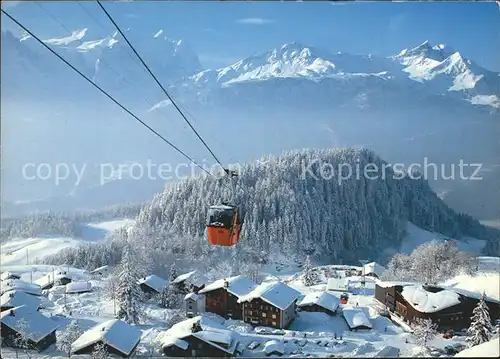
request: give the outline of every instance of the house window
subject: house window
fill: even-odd
[[[266,313],[263,312],[262,315],[262,317],[266,318],[264,317],[266,317]]]
[[[277,326],[277,324],[274,320],[272,323],[273,326]]]
[[[249,313],[250,317],[252,314],[252,310],[250,310]]]
[[[274,314],[272,314],[272,318],[275,319],[276,319],[276,315]]]

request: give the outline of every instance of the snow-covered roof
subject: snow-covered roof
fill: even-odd
[[[366,315],[361,309],[357,309],[350,307],[345,307],[342,312],[345,319],[351,329],[362,327],[372,328],[372,324]]]
[[[102,272],[106,272],[108,269],[108,265],[104,265],[106,266],[102,266],[95,269],[90,272],[92,274],[100,273]]]
[[[98,324],[85,332],[72,344],[71,349],[72,353],[76,352],[93,344],[101,341],[111,347],[124,354],[129,355],[139,342],[141,338],[142,334],[141,330],[134,326],[128,324],[122,320],[112,319]]]
[[[177,342],[177,340],[181,340],[189,336],[193,336],[210,344],[228,353],[233,353],[237,345],[237,341],[233,339],[233,335],[232,331],[223,328],[215,322],[205,316],[198,316],[183,321],[174,325],[165,332],[160,334],[160,343],[163,348],[176,345],[183,348],[177,344],[185,345],[181,342]],[[193,325],[199,323],[202,330],[194,333],[192,331]],[[222,347],[216,343],[227,345],[229,348]]]
[[[13,273],[8,271],[1,273],[0,278],[2,281],[12,279],[20,279],[20,275],[18,274]]]
[[[54,283],[54,278],[55,276],[55,281],[57,281],[65,278],[70,279],[72,278],[64,272],[56,272],[54,276],[52,273],[48,273],[34,282],[36,284],[43,288]]]
[[[500,357],[500,340],[497,336],[497,338],[470,348],[464,350],[455,355],[455,357],[470,357],[474,358],[489,357],[493,357],[497,358]]]
[[[199,297],[199,295],[195,293],[191,292],[192,293],[188,293],[185,297],[184,300],[193,299],[191,300],[197,301]]]
[[[338,278],[330,277],[332,278],[328,278],[327,285],[327,290],[338,291],[348,291],[349,284],[349,280],[346,278]]]
[[[268,355],[277,352],[284,355],[285,351],[284,343],[280,341],[276,340],[270,340],[266,342],[265,342],[263,350]]]
[[[416,286],[412,285],[403,287],[402,296],[410,305],[418,311],[424,313],[433,313],[451,307],[460,303],[460,296],[455,291],[444,289],[436,293],[430,292],[426,290],[420,285]]]
[[[39,297],[36,297],[25,292],[16,290],[15,290],[4,293],[0,299],[1,307],[16,307],[24,305],[28,307],[32,307],[36,310],[40,305],[41,301]]]
[[[387,288],[395,286],[402,286],[413,285],[417,285],[417,283],[416,282],[402,281],[386,281],[376,280],[375,282],[378,286],[383,288]]]
[[[313,305],[317,305],[334,312],[338,307],[340,303],[340,299],[330,293],[326,292],[313,292],[304,296],[297,304],[298,307]]]
[[[149,275],[149,276],[142,278],[137,282],[140,284],[144,284],[153,289],[157,292],[162,292],[163,289],[168,285],[168,281],[156,275]]]
[[[372,263],[368,263],[363,266],[364,274],[376,274],[377,276],[381,276],[386,270],[386,268],[379,264],[375,262],[370,262]]]
[[[441,286],[441,288],[456,292],[457,293],[470,298],[477,299],[479,300],[481,296],[481,292],[475,292],[463,289],[450,286]],[[485,300],[495,303],[500,303],[500,301],[496,299],[486,295]]]
[[[400,349],[392,346],[386,346],[374,355],[376,356],[374,357],[384,357],[382,358],[398,357],[399,355]]]
[[[208,283],[208,278],[207,278],[197,270],[195,270],[188,273],[183,274],[174,279],[172,283],[176,284],[184,281],[199,287]]]
[[[24,305],[3,311],[1,314],[1,323],[14,330],[19,333],[23,334],[24,338],[37,342],[38,342],[56,330],[58,326],[53,320],[41,314],[33,307]]]
[[[12,279],[1,282],[1,293],[2,295],[7,292],[14,290],[22,291],[34,295],[40,295],[42,294],[40,286],[35,284],[25,282],[25,281],[17,279]]]
[[[92,286],[90,282],[82,281],[78,281],[80,282],[73,282],[66,284],[66,288],[65,289],[66,293],[80,293],[87,292],[91,291]]]
[[[188,348],[189,344],[185,341],[181,339],[171,336],[165,336],[163,341],[162,342],[162,348],[167,348],[172,346],[176,346],[184,350],[186,350]]]
[[[228,284],[228,285],[226,290],[237,297],[240,297],[249,293],[253,290],[258,286],[255,282],[241,275],[232,277],[218,280],[208,285],[198,293],[205,293],[219,289],[224,287],[225,280]]]
[[[213,205],[209,207],[212,209],[227,210],[231,210],[235,208],[227,205]]]
[[[243,296],[238,299],[238,303],[247,302],[259,298],[276,307],[283,310],[289,307],[301,294],[301,293],[285,284],[281,282],[278,281],[274,282],[266,282],[262,283],[249,293]]]

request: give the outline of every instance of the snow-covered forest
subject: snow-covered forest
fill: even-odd
[[[198,263],[203,261],[209,269],[221,264],[220,258],[238,258],[239,263],[257,263],[279,254],[301,261],[307,251],[318,261],[332,263],[339,260],[356,261],[361,256],[376,260],[385,248],[399,244],[404,236],[407,220],[427,230],[441,233],[459,240],[461,236],[473,236],[493,243],[498,240],[498,232],[482,225],[470,216],[456,213],[437,197],[426,181],[411,179],[408,175],[399,180],[388,167],[383,179],[381,172],[383,161],[371,151],[364,149],[295,150],[279,156],[269,156],[243,167],[236,186],[231,186],[227,179],[219,180],[203,175],[177,183],[156,196],[150,204],[142,207],[133,230],[122,230],[114,233],[105,244],[82,246],[76,249],[65,250],[48,258],[45,262],[51,264],[69,263],[78,267],[92,268],[102,265],[119,263],[124,240],[132,242],[152,271],[159,274],[166,274],[173,258],[184,258],[187,264],[195,258]],[[244,222],[240,243],[237,248],[215,248],[208,245],[205,237],[205,214],[209,205],[230,200],[232,195],[234,201],[244,212]],[[369,162],[377,165],[379,175],[370,174],[371,178],[354,175],[339,182],[337,177],[323,179],[319,176],[321,163],[331,164],[335,170],[342,163],[363,169]],[[308,168],[318,176],[302,175],[303,168]],[[489,244],[491,249],[499,244]]]
[[[125,204],[118,206],[114,206],[107,208],[97,210],[79,211],[75,213],[56,213],[50,212],[33,214],[28,216],[9,218],[2,217],[0,228],[0,239],[3,241],[16,237],[26,238],[41,235],[58,235],[79,237],[82,222],[83,223],[97,221],[103,221],[118,218],[134,218],[140,211],[142,204]]]

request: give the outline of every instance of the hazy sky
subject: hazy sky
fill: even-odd
[[[260,53],[289,42],[296,41],[334,51],[383,55],[394,55],[404,48],[416,46],[426,40],[434,44],[443,43],[453,47],[467,57],[492,70],[500,71],[500,8],[496,3],[468,2],[347,3],[267,2],[179,2],[143,1],[137,2],[103,2],[107,8],[123,28],[130,28],[131,39],[154,35],[158,30],[163,29],[165,34],[174,39],[185,39],[197,53],[204,67],[220,67],[250,55]],[[98,39],[112,33],[113,27],[94,1],[74,2],[43,2],[43,6],[70,30],[89,28],[86,40]],[[34,2],[30,3],[17,3],[3,6],[38,34],[46,38],[68,35],[62,27]],[[104,32],[82,8],[83,7],[109,31]],[[7,19],[2,19],[2,28],[14,29],[12,23]]]

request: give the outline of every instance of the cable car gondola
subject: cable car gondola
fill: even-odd
[[[225,204],[215,205],[210,207],[208,211],[206,228],[207,227],[208,240],[211,245],[228,246],[232,246],[236,244],[239,239],[241,226],[238,207]]]

